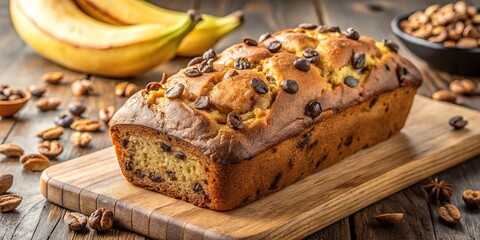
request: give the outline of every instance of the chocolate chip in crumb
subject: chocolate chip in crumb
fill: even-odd
[[[123,148],[127,148],[128,146],[129,141],[126,139],[121,139],[121,141],[120,141]]]
[[[203,188],[201,184],[197,183],[196,182],[193,186],[193,188],[192,188],[194,192],[199,192],[203,191]]]
[[[352,55],[352,59],[351,63],[353,68],[356,69],[362,69],[365,65],[366,61],[366,57],[365,53],[354,53],[353,57]]]
[[[186,70],[183,72],[187,77],[197,77],[202,75],[202,72],[195,68],[191,68]]]
[[[224,76],[224,78],[230,78],[239,74],[235,69],[230,69]]]
[[[259,42],[262,42],[271,37],[273,36],[271,34],[267,32],[267,33],[262,34],[259,38]]]
[[[319,62],[320,58],[318,52],[313,49],[309,48],[308,48],[302,51],[302,56],[310,61],[310,63],[317,64]]]
[[[250,82],[251,87],[254,89],[256,93],[261,94],[266,94],[269,90],[268,86],[267,85],[264,81],[259,78],[253,78]]]
[[[296,81],[294,80],[286,79],[288,80],[283,80],[281,83],[281,85],[285,92],[292,94],[298,92],[298,85]]]
[[[126,161],[125,163],[124,161],[124,169],[128,171],[134,170],[133,169],[133,167],[131,162]]]
[[[166,171],[167,176],[169,177],[170,181],[176,181],[177,179],[175,172],[170,171]]]
[[[390,49],[395,52],[398,52],[399,48],[399,45],[390,40],[386,39],[384,39],[383,38],[382,43]]]
[[[165,97],[172,99],[175,99],[181,97],[184,91],[185,87],[183,84],[179,83],[180,84],[176,84],[168,88],[166,92],[165,93]]]
[[[209,97],[207,96],[200,96],[195,100],[194,105],[194,107],[197,109],[206,109],[209,105]]]
[[[151,173],[153,174],[150,174],[149,178],[153,181],[156,182],[164,182],[164,179],[162,177],[155,173]]]
[[[244,125],[243,126],[243,121],[239,115],[238,115],[234,112],[230,112],[227,117],[227,125],[233,129],[238,130],[243,129]]]
[[[344,33],[345,36],[350,39],[354,40],[358,40],[360,36],[360,35],[357,31],[352,28],[348,28]]]
[[[468,121],[463,119],[463,117],[461,116],[454,116],[449,120],[449,124],[455,129],[453,130],[459,130],[464,128],[468,123]]]
[[[213,58],[214,59],[216,58],[216,54],[214,50],[212,49],[210,49],[206,51],[203,55],[203,59],[206,60]]]
[[[282,173],[280,172],[276,174],[270,186],[269,190],[273,190],[277,188],[278,186],[278,184],[282,176]]]
[[[134,172],[137,177],[140,178],[144,178],[145,174],[139,170],[137,170]]]
[[[378,97],[376,94],[372,99],[369,106],[371,108],[374,106],[378,99]]]
[[[276,53],[280,50],[282,46],[281,42],[277,41],[272,41],[267,47],[268,50],[272,53]]]
[[[204,62],[204,58],[199,56],[200,57],[196,57],[192,59],[191,59],[187,65],[187,67],[189,67],[197,64],[202,62],[203,60]]]
[[[302,23],[297,27],[302,28],[308,30],[313,30],[317,28],[317,25],[309,23]]]
[[[299,70],[306,72],[308,72],[310,69],[310,61],[304,58],[299,58],[294,61],[294,67]]]
[[[161,149],[165,152],[170,152],[171,150],[171,146],[168,145],[162,142],[159,143]]]
[[[178,151],[174,152],[175,159],[176,158],[181,160],[185,160],[186,156],[185,153],[184,153],[180,151]]]
[[[207,61],[207,60],[202,61],[201,63],[197,65],[197,69],[202,73],[207,73],[213,71],[214,69],[213,70],[213,65],[208,62],[211,60],[213,59],[211,59]]]
[[[253,39],[249,38],[243,38],[243,43],[248,46],[258,46],[258,42]]]
[[[398,66],[396,70],[397,78],[398,76],[399,85],[402,86],[404,85],[405,81],[406,80],[409,73],[407,69],[408,68],[406,68],[402,66]]]
[[[359,84],[359,80],[356,78],[351,76],[347,76],[344,80],[344,82],[347,86],[351,88],[355,88]]]
[[[240,57],[236,59],[234,63],[234,68],[237,70],[249,69],[250,68],[250,64],[248,60],[247,59],[243,57]]]
[[[322,110],[321,104],[317,101],[316,102],[315,100],[308,103],[305,110],[305,114],[313,119],[317,117],[321,114]]]
[[[352,136],[348,136],[345,140],[344,145],[348,147],[349,146],[351,145],[353,141],[353,137]]]

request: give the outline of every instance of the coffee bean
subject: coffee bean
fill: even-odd
[[[317,101],[316,102],[315,100],[308,103],[305,109],[305,114],[313,119],[317,117],[321,114],[322,110],[321,104]]]
[[[236,70],[232,69],[230,69],[224,76],[224,78],[230,78],[239,74]]]
[[[39,98],[43,96],[44,95],[46,91],[46,87],[44,86],[30,85],[28,89],[29,92],[34,96]]]
[[[206,109],[209,105],[209,97],[207,96],[200,96],[195,100],[194,105],[194,107],[197,109]]]
[[[85,229],[88,220],[86,216],[80,213],[74,212],[67,212],[64,217],[64,219],[63,219],[65,223],[71,230],[79,232]]]
[[[396,70],[396,72],[400,87],[401,86],[403,86],[408,77],[409,71],[408,73],[408,69],[402,66],[398,66]]]
[[[308,72],[310,69],[310,61],[304,58],[299,58],[294,61],[294,67],[301,71]]]
[[[187,67],[189,67],[197,64],[202,62],[203,60],[204,62],[204,58],[199,56],[200,57],[196,57],[192,59],[191,59],[187,65]]]
[[[333,26],[329,28],[328,31],[331,32],[336,32],[340,33],[341,31],[340,27],[336,26]]]
[[[280,50],[282,46],[281,42],[277,41],[272,41],[267,47],[268,50],[272,53],[276,53]]]
[[[186,76],[191,77],[197,77],[202,75],[202,72],[195,68],[191,68],[189,69],[188,69],[183,72]]]
[[[263,42],[267,39],[273,36],[271,34],[267,32],[267,33],[262,34],[259,39],[259,42]]]
[[[23,198],[21,196],[13,194],[6,194],[4,195],[0,195],[0,211],[1,213],[10,212],[14,210],[19,206],[22,201]]]
[[[203,59],[205,60],[208,60],[213,58],[214,59],[216,58],[216,54],[214,50],[212,49],[207,50],[203,55]]]
[[[42,154],[31,154],[27,155],[23,155],[20,159],[20,163],[23,165],[24,169],[35,172],[42,171],[48,167],[49,167],[50,163],[50,161],[47,157]]]
[[[344,80],[344,82],[348,87],[353,88],[357,86],[359,82],[359,80],[358,79],[351,76],[347,76]]]
[[[0,144],[0,154],[2,154],[8,157],[18,157],[24,154],[24,150],[21,147],[14,144]]]
[[[449,121],[450,127],[451,125],[454,129],[455,130],[459,130],[464,128],[468,123],[468,121],[463,119],[463,117],[461,116],[453,116]]]
[[[184,84],[180,83],[178,84],[176,84],[169,87],[165,93],[165,97],[172,99],[175,99],[181,97],[183,93],[185,88]]]
[[[2,195],[8,191],[11,187],[13,184],[13,175],[9,174],[3,174],[1,175],[0,176],[0,195]]]
[[[86,109],[85,105],[84,105],[80,102],[73,102],[68,105],[68,108],[71,114],[75,116],[81,116],[83,112],[84,113]]]
[[[243,38],[243,43],[248,46],[258,46],[258,42],[253,39],[249,38]]]
[[[365,53],[354,53],[353,57],[352,55],[352,59],[351,63],[353,68],[356,69],[360,69],[364,67],[366,62],[366,57]]]
[[[62,127],[67,128],[73,123],[74,119],[68,114],[61,114],[63,115],[56,116],[54,120],[54,124]]]
[[[348,28],[344,33],[347,38],[354,40],[358,40],[360,36],[360,35],[357,31],[352,28]]]
[[[88,220],[88,223],[91,228],[99,232],[107,231],[113,227],[114,220],[114,216],[113,212],[104,208],[100,208],[91,214]]]
[[[264,81],[259,78],[253,78],[250,82],[251,87],[255,90],[256,93],[261,94],[266,94],[269,90],[269,89],[267,85]]]
[[[148,83],[145,89],[146,89],[147,93],[151,91],[157,91],[162,88],[162,85],[158,82],[152,82]]]
[[[320,57],[318,53],[318,52],[313,49],[309,48],[308,48],[302,51],[302,53],[303,57],[309,60],[311,63],[316,64],[319,62]]]
[[[399,45],[390,40],[386,39],[384,39],[383,38],[382,43],[393,51],[396,52],[398,52],[399,48]]]
[[[50,159],[53,159],[58,156],[63,152],[63,146],[59,141],[55,140],[53,141],[45,141],[39,144],[37,148],[37,149],[39,153],[44,155]]]
[[[213,71],[213,65],[208,62],[209,61],[213,59],[211,59],[207,61],[207,60],[202,61],[201,63],[197,65],[197,69],[201,72],[203,73],[207,73]]]
[[[285,92],[292,94],[297,93],[299,88],[297,82],[294,80],[286,79],[288,80],[283,80],[281,83],[281,85]]]
[[[181,160],[185,160],[186,156],[185,153],[184,153],[180,151],[178,151],[174,152],[175,159],[176,158]]]
[[[168,145],[162,142],[159,143],[161,148],[164,152],[170,152],[171,150],[171,146]]]
[[[317,25],[309,23],[302,23],[297,26],[300,28],[302,28],[308,30],[313,30],[317,28]]]
[[[250,64],[248,60],[247,59],[243,57],[240,57],[236,59],[234,63],[234,68],[237,70],[249,69],[250,68]]]
[[[244,127],[243,122],[243,121],[239,115],[238,115],[234,112],[230,112],[227,117],[227,125],[231,128],[237,130],[239,130],[243,128]]]

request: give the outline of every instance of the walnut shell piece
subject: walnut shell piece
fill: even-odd
[[[113,227],[114,217],[113,212],[104,208],[100,208],[91,214],[88,220],[88,223],[91,228],[99,232],[107,231]]]
[[[84,215],[80,213],[76,212],[67,212],[64,217],[63,219],[65,223],[70,229],[78,232],[84,230],[87,224],[88,220],[88,218]]]
[[[461,218],[461,214],[457,207],[455,205],[451,204],[446,204],[446,205],[439,207],[438,211],[440,220],[445,223],[449,225],[457,225]]]
[[[480,191],[476,190],[465,190],[462,195],[462,198],[467,206],[474,208],[478,208],[480,205]]]

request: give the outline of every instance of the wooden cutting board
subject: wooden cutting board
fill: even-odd
[[[300,238],[327,226],[369,205],[432,175],[458,164],[480,153],[480,112],[417,96],[407,123],[402,132],[375,146],[361,151],[329,168],[325,169],[265,198],[238,209],[226,212],[217,212],[196,207],[188,203],[131,185],[123,177],[118,167],[113,148],[109,148],[63,163],[52,166],[43,172],[40,187],[42,194],[50,201],[73,211],[78,211],[88,215],[98,208],[103,207],[114,210],[116,222],[120,226],[146,236],[163,239],[238,239],[242,238],[259,239]],[[454,132],[447,122],[453,115],[463,115],[469,122],[466,129]]]

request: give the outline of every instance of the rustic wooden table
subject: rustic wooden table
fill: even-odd
[[[470,161],[435,176],[453,184],[455,188],[453,202],[458,204],[463,214],[461,222],[456,228],[450,228],[440,223],[435,209],[429,205],[420,187],[431,179],[426,179],[409,188],[395,194],[329,226],[311,235],[307,239],[480,239],[480,210],[470,210],[463,207],[461,193],[464,188],[480,189],[480,155]],[[227,37],[216,46],[216,50],[221,50],[245,36],[256,38],[261,34],[295,26],[302,22],[307,22],[339,26],[343,28],[353,26],[362,34],[379,39],[386,38],[395,39],[390,30],[389,23],[394,16],[439,2],[444,3],[449,2],[428,0],[364,1],[357,0],[341,1],[302,0],[290,1],[267,1],[263,0],[239,1],[210,0],[198,1],[171,1],[163,0],[154,2],[165,7],[183,11],[194,7],[205,13],[223,15],[241,8],[246,12],[244,25],[237,31]],[[47,71],[62,71],[66,73],[65,83],[58,86],[48,86],[48,96],[61,98],[63,102],[58,111],[40,113],[31,102],[26,107],[15,119],[0,119],[0,143],[16,143],[25,148],[26,152],[35,152],[39,141],[35,134],[39,130],[52,125],[55,116],[67,111],[67,104],[75,100],[81,101],[88,106],[86,116],[97,118],[98,109],[112,105],[119,108],[126,99],[113,96],[112,90],[119,81],[92,76],[64,69],[42,58],[25,45],[14,30],[9,16],[8,1],[0,1],[0,83],[6,83],[16,87],[26,87],[32,84],[40,84],[40,76]],[[24,199],[19,208],[11,213],[0,214],[0,235],[5,239],[49,239],[86,238],[142,239],[145,237],[120,229],[115,229],[103,234],[92,232],[77,234],[69,230],[62,220],[66,210],[49,203],[39,192],[39,174],[24,171],[17,159],[12,159],[0,157],[0,174],[9,173],[14,175],[15,180],[10,192],[22,195]],[[459,77],[431,69],[404,48],[399,52],[416,63],[422,71],[425,81],[418,94],[429,96],[436,90],[447,88],[450,81]],[[107,130],[95,134],[92,142],[88,148],[78,148],[72,145],[69,140],[70,130],[63,135],[62,140],[66,149],[53,163],[57,163],[99,150],[111,145]],[[147,82],[160,80],[162,72],[173,73],[188,62],[188,58],[177,58],[172,61],[147,74],[129,80],[144,86]],[[94,81],[97,95],[86,97],[73,97],[70,91],[69,83],[73,80],[86,77]],[[394,228],[380,228],[374,223],[373,214],[393,211],[406,213],[404,221]],[[460,97],[459,104],[475,109],[480,110],[480,96]],[[473,0],[469,3],[480,5],[480,0]]]

